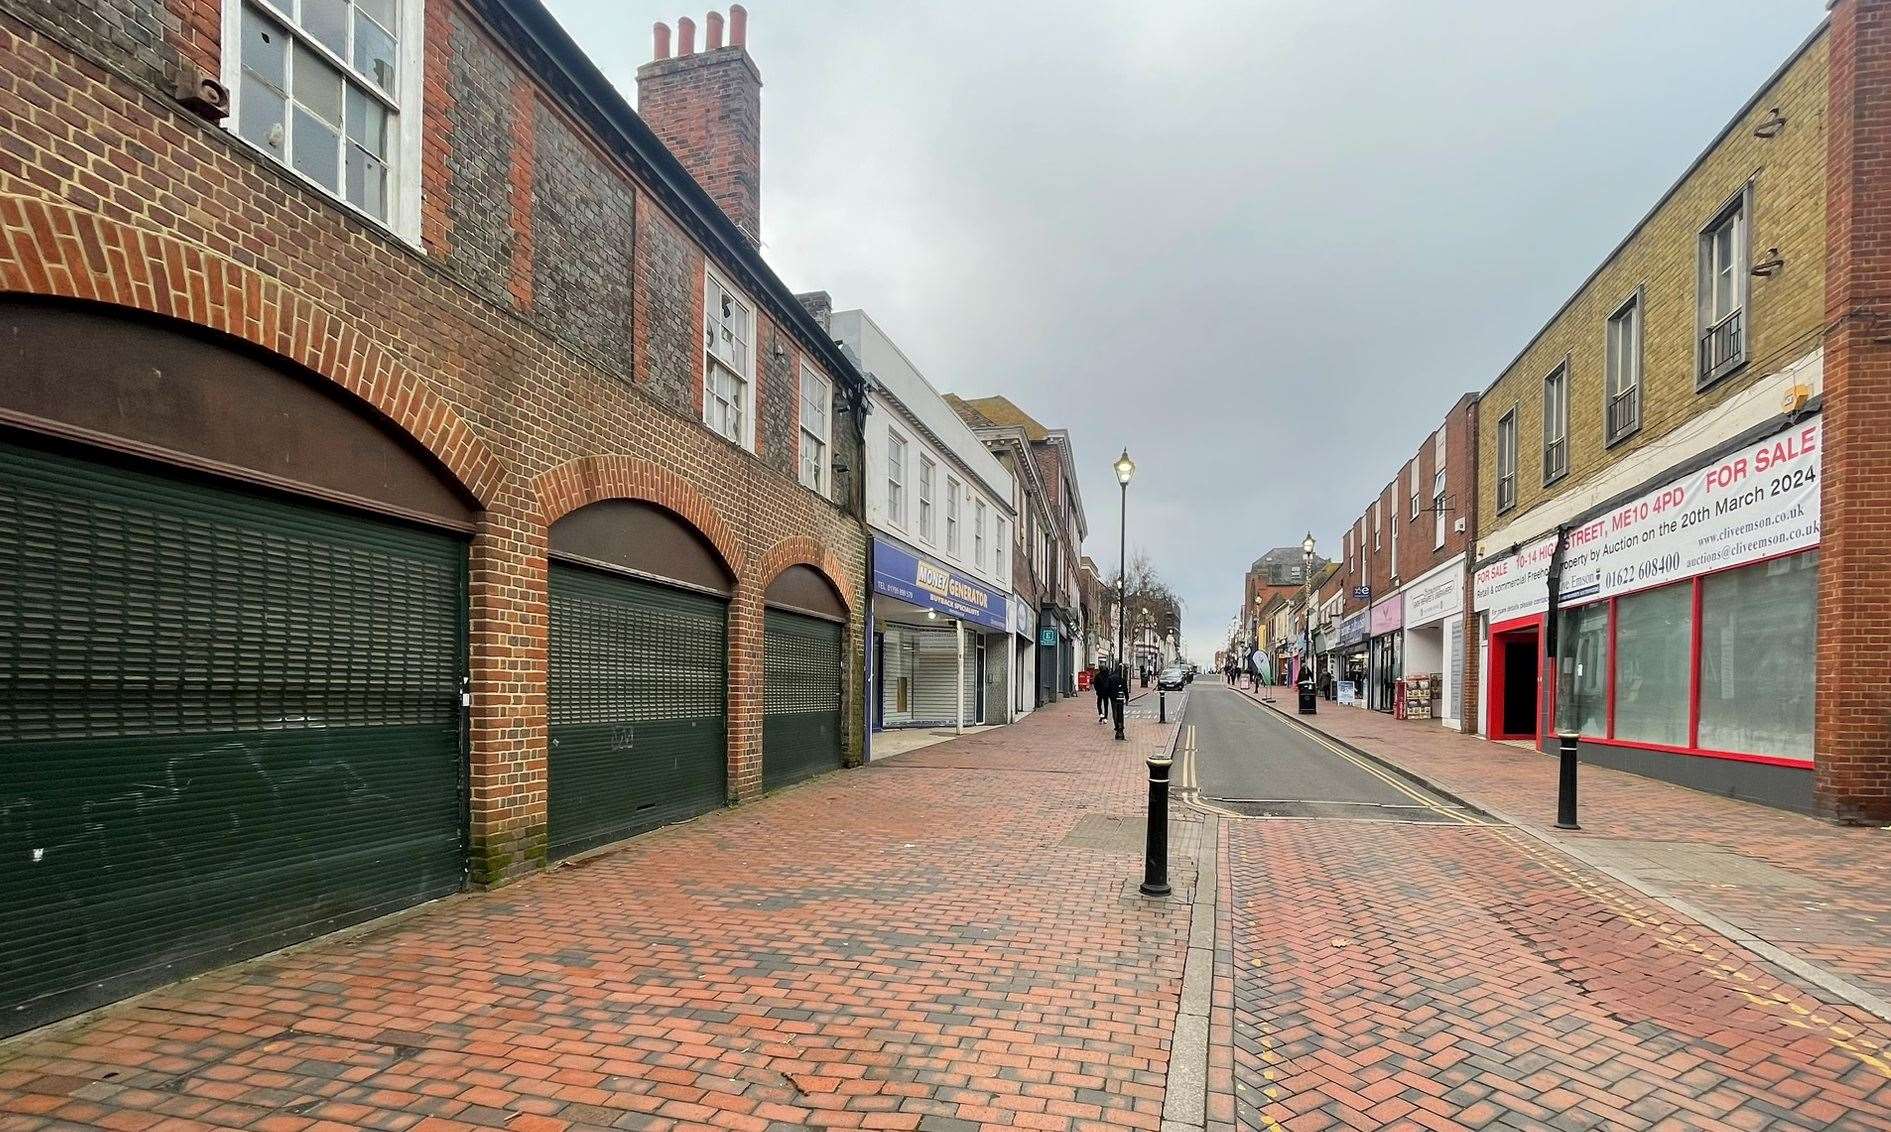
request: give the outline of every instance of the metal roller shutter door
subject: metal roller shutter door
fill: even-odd
[[[202,968],[457,890],[462,885],[464,815],[459,694],[464,664],[464,546],[454,538],[292,501],[0,443],[0,1007],[0,1030],[18,1030]]]
[[[776,609],[765,610],[763,783],[765,790],[783,786],[841,766],[840,722],[841,624]]]
[[[719,598],[582,567],[553,562],[550,573],[550,729],[548,843],[551,857],[560,857],[714,809],[727,801],[726,695],[727,602]]]

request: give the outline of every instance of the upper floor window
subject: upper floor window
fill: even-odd
[[[1380,503],[1376,499],[1372,508],[1373,546],[1375,551],[1382,548],[1380,512]]]
[[[888,432],[887,481],[887,521],[904,528],[906,518],[906,471],[907,441],[897,433]]]
[[[1434,549],[1441,549],[1445,543],[1446,521],[1445,499],[1446,483],[1446,472],[1441,465],[1434,473],[1432,488],[1432,508],[1434,516]]]
[[[959,534],[960,512],[960,485],[955,478],[948,476],[946,482],[946,551],[956,558],[960,553],[960,538]]]
[[[927,456],[921,454],[919,466],[918,501],[918,535],[930,544],[936,537],[935,530],[934,505],[936,470],[934,462]]]
[[[1500,418],[1497,428],[1497,462],[1496,503],[1498,512],[1506,511],[1515,505],[1517,496],[1517,410],[1514,406]]]
[[[1420,470],[1418,461],[1414,460],[1409,467],[1410,520],[1416,521],[1420,512],[1419,480]]]
[[[975,500],[974,505],[974,555],[973,560],[976,567],[982,570],[985,565],[985,543],[986,505],[983,500]]]
[[[754,338],[753,308],[712,270],[706,270],[705,291],[704,420],[713,430],[745,449],[752,449]]]
[[[1006,554],[1007,544],[1005,522],[1001,517],[994,520],[994,536],[993,543],[994,551],[993,574],[1002,581],[1008,580],[1006,573]]]
[[[236,44],[236,51],[226,53],[223,79],[234,95],[233,122],[238,136],[333,196],[411,239],[418,236],[419,0],[274,0],[270,3],[229,1],[223,16],[224,42]]]
[[[818,493],[825,495],[827,490],[828,453],[830,438],[831,387],[827,379],[812,367],[803,362],[801,371],[800,408],[800,477],[803,484]]]
[[[1606,328],[1605,443],[1612,445],[1638,430],[1641,386],[1641,299],[1639,290],[1609,318]]]
[[[1699,301],[1697,386],[1704,386],[1739,368],[1746,361],[1748,276],[1746,269],[1751,186],[1746,187],[1702,230],[1699,240]]]
[[[1546,485],[1562,477],[1568,470],[1568,449],[1567,444],[1569,367],[1566,361],[1545,377],[1543,391],[1543,481]]]

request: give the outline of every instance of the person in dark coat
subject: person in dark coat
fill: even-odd
[[[1096,694],[1099,715],[1098,724],[1106,722],[1109,717],[1113,664],[1106,659],[1098,665],[1093,676],[1093,689]]]

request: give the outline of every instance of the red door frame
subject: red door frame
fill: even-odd
[[[1543,629],[1544,617],[1538,614],[1491,626],[1488,635],[1488,677],[1486,735],[1493,740],[1529,739],[1534,743],[1540,743],[1542,712]],[[1533,697],[1536,705],[1534,710],[1535,730],[1528,734],[1506,732],[1502,726],[1504,697],[1507,678],[1504,659],[1506,639],[1524,634],[1532,634],[1538,656],[1538,686]]]

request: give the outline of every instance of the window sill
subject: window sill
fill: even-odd
[[[1569,473],[1568,467],[1565,467],[1554,475],[1544,478],[1542,482],[1542,487],[1547,488],[1567,478]]]
[[[1610,449],[1638,434],[1640,430],[1640,423],[1638,420],[1635,425],[1612,437],[1605,437],[1605,450]]]

